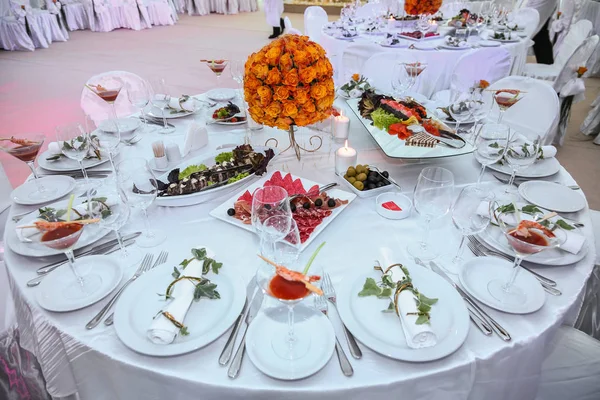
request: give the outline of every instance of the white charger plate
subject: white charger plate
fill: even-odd
[[[243,195],[246,190],[252,193],[258,188],[263,187],[264,183],[277,171],[273,171],[246,188],[238,192],[219,206],[211,211],[210,215],[225,222],[232,224],[250,232],[255,232],[251,224],[245,224],[240,220],[227,214],[227,210],[234,207],[234,203]],[[327,191],[328,195],[333,198],[338,198],[341,200],[348,200],[348,203],[336,208],[332,210],[332,214],[324,219],[315,229],[306,241],[299,246],[299,251],[303,251],[319,235],[357,196],[351,193],[334,188]],[[322,184],[304,178],[300,178],[302,183],[306,190],[315,185],[323,186]],[[279,171],[283,177],[288,173]],[[300,177],[292,175],[293,181]]]
[[[41,200],[31,199],[29,195],[37,191],[37,185],[33,178],[25,182],[11,192],[10,197],[15,203],[23,205],[37,205],[46,203],[60,198],[68,194],[74,189],[76,184],[75,180],[71,177],[60,175],[54,176],[46,176],[38,178],[38,181],[46,188],[54,192],[47,197]]]
[[[583,196],[566,186],[552,182],[544,181],[530,181],[520,184],[518,190],[520,195],[526,200],[531,203],[549,210],[559,212],[576,212],[586,207],[586,202]]]
[[[137,118],[118,118],[117,120],[120,132],[123,133],[133,132],[135,130],[141,125],[142,121]],[[104,120],[99,124],[98,128],[103,131],[109,133],[116,133],[116,128],[114,122],[111,120]]]
[[[285,338],[288,330],[287,321],[287,307],[268,308],[258,314],[248,329],[246,337],[246,350],[251,361],[261,372],[276,379],[285,380],[295,380],[305,378],[314,374],[323,368],[329,361],[333,353],[335,345],[335,333],[330,321],[320,311],[298,304],[294,309],[294,330],[301,340],[310,341],[308,353],[299,359],[292,361],[286,360],[275,353],[271,344],[272,339],[275,335]]]
[[[205,93],[205,96],[210,99],[218,102],[222,102],[227,101],[232,99],[236,97],[236,92],[234,89],[222,88],[213,89]]]
[[[461,47],[459,46],[450,46],[445,44],[441,44],[440,47],[447,50],[470,50],[472,47],[469,45]]]
[[[413,362],[425,362],[440,359],[451,354],[461,347],[466,339],[469,329],[469,317],[464,301],[453,287],[441,277],[430,270],[415,265],[408,267],[415,286],[420,291],[429,297],[440,299],[431,309],[431,326],[433,331],[437,336],[437,344],[431,347],[416,349],[409,348],[405,339],[399,318],[394,314],[380,312],[388,307],[390,300],[373,297],[359,297],[357,293],[361,291],[367,277],[371,277],[377,280],[381,277],[380,272],[374,271],[350,276],[337,286],[337,305],[340,316],[346,326],[358,340],[374,351],[388,357],[399,360]]]
[[[39,211],[36,210],[24,216],[18,223],[12,223],[11,228],[6,230],[6,242],[11,250],[20,255],[31,257],[44,257],[63,254],[63,251],[52,249],[40,243],[27,243],[20,241],[16,234],[15,227],[28,224],[39,216]],[[79,249],[96,242],[111,232],[110,230],[102,228],[96,224],[85,225],[83,233],[75,245],[74,249]],[[68,205],[68,200],[61,201],[44,206],[58,209],[66,209]],[[80,204],[84,199],[78,199],[76,204]]]
[[[513,267],[511,262],[495,257],[479,257],[467,261],[462,267],[459,274],[459,279],[461,284],[466,291],[478,300],[488,306],[501,311],[514,314],[526,314],[534,312],[540,309],[544,304],[546,298],[544,290],[542,286],[532,274],[521,268],[514,283],[518,287],[526,294],[526,300],[524,304],[518,306],[514,306],[503,303],[492,296],[489,292],[487,286],[490,281],[499,278],[509,280]]]
[[[158,267],[144,274],[130,285],[127,290],[123,292],[115,308],[114,325],[118,337],[129,348],[139,353],[154,356],[172,356],[188,353],[199,349],[213,342],[229,329],[239,315],[246,300],[246,290],[245,285],[239,278],[228,273],[226,263],[218,275],[211,273],[207,276],[212,282],[217,284],[217,290],[222,298],[215,300],[203,299],[192,303],[185,319],[185,324],[188,328],[189,336],[178,336],[173,343],[166,345],[155,344],[148,339],[147,333],[153,318],[166,304],[156,293],[164,293],[167,287],[173,280],[172,274],[173,270],[172,264]]]
[[[185,206],[203,203],[212,200],[221,195],[249,183],[257,178],[256,174],[252,174],[247,177],[233,183],[218,187],[207,191],[175,196],[162,196],[156,198],[155,203],[161,206]],[[231,151],[237,146],[232,144],[232,148],[226,148],[222,146],[220,150],[210,153],[201,155],[185,161],[175,166],[170,166],[166,171],[170,172],[172,169],[179,168],[182,170],[191,165],[195,165],[204,164],[208,166],[215,164],[215,156],[223,152]],[[270,148],[262,146],[253,146],[253,150],[263,152]],[[168,182],[168,172],[158,177],[158,179],[164,182]],[[278,155],[277,149],[273,149],[275,153],[275,157],[270,162]]]
[[[537,160],[534,164],[517,172],[516,176],[526,178],[539,178],[551,176],[559,172],[561,167],[561,165],[555,157]],[[490,169],[510,176],[512,172],[511,167],[505,163],[503,165],[496,163],[487,167]]]
[[[55,161],[48,161],[47,158],[52,157],[54,154],[47,150],[45,152],[38,156],[37,161],[38,165],[42,168],[49,171],[58,172],[80,171],[81,169],[78,162],[65,156]],[[104,152],[101,152],[101,160],[95,159],[84,159],[82,162],[85,169],[91,168],[105,163],[109,161],[108,155]]]
[[[40,284],[36,292],[36,298],[40,306],[47,310],[57,312],[64,312],[76,310],[86,307],[99,301],[112,292],[119,284],[123,276],[123,272],[116,258],[108,256],[97,255],[78,258],[76,261],[76,267],[78,271],[82,271],[82,276],[91,275],[99,276],[102,281],[99,288],[85,297],[77,299],[70,299],[65,297],[64,293],[67,287],[72,284],[77,284],[75,276],[70,267],[66,264],[60,267],[55,271],[49,274]]]
[[[482,40],[478,42],[477,43],[477,44],[483,47],[497,47],[502,46],[500,45],[502,44],[497,41],[486,40]]]

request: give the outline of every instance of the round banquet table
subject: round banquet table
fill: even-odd
[[[20,256],[7,249],[5,256],[21,334],[22,345],[38,357],[51,395],[58,398],[76,393],[84,400],[181,399],[303,399],[316,396],[320,399],[387,399],[400,397],[410,399],[494,399],[531,400],[536,396],[541,364],[546,353],[546,346],[561,323],[572,324],[580,308],[582,292],[595,260],[594,240],[587,209],[569,216],[585,223],[584,232],[591,246],[588,255],[576,265],[536,268],[557,282],[563,293],[560,297],[546,296],[545,305],[537,312],[527,315],[511,315],[481,306],[511,333],[513,340],[507,343],[496,336],[486,337],[471,325],[466,341],[455,353],[437,361],[422,363],[401,362],[381,356],[362,345],[363,358],[357,361],[349,356],[355,372],[351,379],[342,375],[335,354],[320,372],[304,380],[286,382],[270,378],[256,369],[246,356],[239,378],[233,380],[227,377],[227,368],[219,366],[217,360],[229,335],[228,331],[207,347],[185,355],[161,358],[138,354],[124,345],[117,336],[114,328],[101,325],[86,331],[85,324],[105,305],[106,299],[81,310],[65,313],[47,312],[38,305],[35,298],[36,288],[26,288],[26,282],[36,276],[36,269],[55,259],[42,260]],[[393,249],[394,261],[414,266],[405,249],[407,243],[415,240],[421,233],[422,221],[415,215],[401,221],[386,220],[376,213],[373,198],[357,199],[327,227],[305,252],[310,255],[321,241],[327,242],[318,259],[328,270],[335,286],[344,285],[343,280],[371,268],[382,247]],[[168,269],[187,256],[192,247],[207,246],[216,253],[217,259],[247,283],[254,275],[258,242],[255,235],[210,217],[209,212],[233,194],[229,193],[203,204],[172,208],[155,206],[150,210],[151,224],[168,231],[167,241],[151,251],[157,256],[160,250],[169,250]],[[345,112],[351,119],[350,143],[359,153],[359,163],[371,163],[387,170],[402,186],[404,192],[411,192],[421,169],[426,165],[440,165],[453,171],[457,187],[476,182],[479,166],[472,155],[411,163],[386,158],[350,109]],[[299,162],[290,151],[279,156],[270,167],[323,183],[334,181],[334,151],[340,146],[323,134],[324,142],[318,153],[304,154]],[[182,144],[184,131],[190,120],[185,119],[171,120],[177,127],[177,132],[169,136],[149,133],[139,144],[121,149],[120,157],[141,156],[151,158],[150,143],[158,138]],[[433,225],[430,239],[445,252],[455,252],[461,237],[447,216]],[[210,145],[202,151],[211,152],[220,144],[241,143],[245,129],[212,125],[209,131]],[[261,133],[251,135],[253,144],[263,144],[266,138],[277,135],[285,145],[287,134],[266,127]],[[336,312],[331,310],[332,322],[344,349],[348,352]],[[550,178],[569,184],[575,183],[566,170]],[[299,141],[304,144],[314,132],[303,128],[299,134]],[[138,215],[124,231],[142,228],[141,219]],[[10,213],[21,213],[28,208],[14,205]],[[486,184],[498,185],[489,173],[485,177]],[[337,99],[336,106],[347,109],[344,100]],[[15,224],[9,219],[6,232],[15,229]],[[134,272],[128,268],[122,280],[128,279]],[[473,256],[466,250],[465,259]]]
[[[380,47],[378,51],[373,50],[372,56],[378,52],[384,52],[396,56],[404,56],[418,60],[420,55],[426,58],[426,53],[436,52],[435,65],[429,64],[428,69],[435,69],[434,78],[418,91],[430,98],[433,93],[450,88],[452,72],[460,57],[470,50],[450,50],[446,49],[430,50],[409,49],[408,46],[418,42],[405,39],[400,40],[404,43],[404,47],[392,48],[378,45],[376,41],[380,40],[383,36],[361,34],[352,41],[335,38],[323,30],[319,42],[326,50],[328,54],[340,71],[344,51],[353,43],[368,43]],[[521,75],[526,64],[528,48],[534,43],[529,39],[521,38],[518,42],[501,44],[510,54],[512,59],[510,75]],[[444,38],[426,40],[427,44],[438,46],[444,44]],[[348,80],[350,76],[339,76],[342,81]],[[345,71],[353,74],[361,71]],[[477,51],[476,47],[469,51]]]

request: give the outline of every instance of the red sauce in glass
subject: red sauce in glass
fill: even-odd
[[[306,296],[309,291],[306,287],[304,283],[295,281],[289,281],[285,279],[278,275],[275,275],[271,280],[269,284],[269,288],[272,295],[277,298],[284,300],[293,300],[300,299]]]
[[[512,245],[515,249],[517,251],[524,254],[531,253],[536,253],[540,251],[539,249],[534,249],[530,246],[523,243],[526,243],[538,246],[548,246],[549,244],[548,239],[540,233],[530,230],[529,231],[530,237],[525,237],[517,235],[517,232],[510,233],[509,235],[515,239],[511,241]]]
[[[37,145],[25,146],[13,148],[8,150],[8,153],[22,161],[27,162],[35,160],[39,151],[41,147],[41,144]]]
[[[98,92],[97,95],[107,102],[114,102],[118,96],[119,95],[119,91],[113,90],[108,90],[106,91]]]
[[[42,236],[41,241],[46,242],[53,241],[64,238],[73,234],[79,231],[83,228],[83,225],[75,223],[70,224],[66,224],[56,229],[49,231],[45,232]],[[51,247],[55,249],[65,249],[70,247],[74,245],[77,241],[80,235],[75,235],[68,239],[52,245]]]

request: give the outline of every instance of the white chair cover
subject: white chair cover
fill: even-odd
[[[22,0],[19,1],[15,0],[9,0],[10,5],[13,15],[18,19],[24,18],[27,27],[28,27],[31,38],[35,48],[48,48],[51,41],[51,34],[49,30],[48,31],[44,30],[44,26],[39,24],[39,19],[35,17],[32,13],[31,7]]]
[[[592,22],[594,29],[594,33],[600,35],[600,1],[595,1],[587,0],[581,5],[581,9],[578,15],[578,18],[584,18]],[[592,55],[588,63],[589,77],[600,77],[600,47]]]
[[[554,82],[565,64],[575,51],[589,35],[592,29],[592,25],[590,21],[586,20],[582,20],[570,26],[572,27],[566,36],[555,58],[554,63],[550,65],[542,64],[536,64],[530,63],[526,64],[523,75],[552,82]]]
[[[600,345],[599,341],[572,327],[561,326],[547,347],[549,351],[542,365],[540,383],[536,400],[563,400],[567,399],[588,400],[597,400],[600,394]]]
[[[211,10],[211,4],[210,0],[187,0],[187,5],[188,15],[206,15],[210,14]]]
[[[382,4],[378,3],[368,3],[357,9],[355,14],[357,18],[371,18],[377,15],[383,15],[386,11],[386,6]]]
[[[592,108],[587,115],[580,127],[580,131],[584,134],[590,136],[594,136],[600,134],[600,93],[593,103]],[[597,237],[600,241],[600,223],[598,224],[599,230]],[[600,140],[600,135],[594,141],[594,143],[599,144],[595,141]],[[600,249],[599,252],[600,255]]]
[[[521,133],[530,139],[534,139],[539,135],[542,139],[543,143],[550,143],[548,139],[555,129],[558,122],[559,112],[559,101],[558,96],[554,89],[546,82],[528,77],[518,76],[509,76],[490,85],[490,89],[516,89],[527,92],[521,100],[514,106],[508,109],[502,119],[502,123]],[[498,108],[494,107],[490,113],[489,119],[495,122],[498,118]]]
[[[292,23],[288,16],[287,15],[284,19],[285,33],[288,34],[302,35],[302,32],[297,29],[293,28]]]
[[[27,33],[25,22],[25,18],[18,19],[14,16],[10,15],[8,16],[0,16],[0,48],[11,51],[18,50],[31,51],[35,51],[35,46],[31,38]]]
[[[32,13],[33,17],[37,19],[39,25],[43,27],[44,31],[49,33],[46,38],[49,38],[49,42],[61,41],[62,42],[67,41],[68,37],[66,30],[64,32],[61,28],[58,17],[59,11],[55,5],[50,1],[53,13],[49,8],[45,10],[33,8]]]
[[[227,14],[227,1],[225,0],[209,0],[210,8],[210,12],[212,12],[220,14]]]
[[[538,31],[536,30],[538,26],[540,19],[540,15],[536,9],[526,7],[521,9],[516,12],[514,18],[514,22],[519,26],[524,27],[527,34],[527,39],[531,39]]]
[[[106,32],[121,28],[126,28],[136,30],[140,30],[149,26],[148,22],[144,21],[143,13],[136,0],[93,0],[93,4],[96,17],[96,23],[93,30],[97,31]]]
[[[452,72],[451,89],[457,89],[463,91],[467,90],[480,80],[486,80],[491,84],[509,75],[512,62],[510,53],[504,47],[497,47],[493,48],[484,48],[468,52],[459,59]],[[436,93],[432,96],[433,100],[444,106],[448,104],[450,100],[450,88]]]
[[[56,16],[58,24],[63,35],[67,40],[69,37],[68,32],[68,28],[62,12],[61,13],[62,7],[62,2],[55,0],[46,0],[46,9],[52,14]]]
[[[239,11],[242,12],[253,12],[258,10],[258,5],[256,0],[239,0]]]
[[[226,14],[238,14],[240,9],[239,0],[227,0],[226,2],[227,10]]]
[[[328,23],[328,16],[326,11],[322,7],[316,6],[310,6],[312,7],[307,7],[304,13],[304,31],[307,36],[309,36],[312,41],[319,43],[320,41],[323,26]]]
[[[149,87],[149,85],[144,79],[137,75],[126,71],[110,71],[91,77],[86,83],[87,85],[94,84],[94,85],[111,80],[117,79],[123,82],[123,87],[117,99],[114,104],[117,116],[122,117],[130,115],[140,111],[129,102],[126,91],[128,87],[138,88],[145,84]],[[110,117],[110,106],[89,89],[84,87],[81,94],[80,105],[86,115],[89,115],[96,124]]]
[[[143,0],[143,6],[147,13],[148,19],[150,25],[173,25],[175,22],[175,18],[172,7],[167,0]]]
[[[527,0],[525,7],[535,9],[538,13],[538,24],[534,27],[532,35],[533,36],[538,33],[546,22],[552,15],[556,9],[558,1],[556,0]],[[569,0],[567,1],[573,1]]]
[[[373,43],[360,42],[358,43],[353,43],[346,47],[341,56],[341,60],[338,60],[338,66],[339,70],[338,77],[342,82],[346,82],[350,80],[351,76],[355,73],[359,73],[362,71],[365,64],[372,56],[382,51],[380,46]]]
[[[63,8],[67,26],[70,31],[79,30],[84,30],[89,29],[94,30],[95,23],[95,19],[91,0],[63,0],[61,1]]]

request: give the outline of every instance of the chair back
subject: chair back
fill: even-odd
[[[526,7],[519,10],[515,13],[514,22],[520,27],[524,27],[528,39],[532,38],[539,30],[540,14],[536,9]]]
[[[555,90],[559,93],[563,85],[568,81],[572,79],[576,76],[576,71],[579,67],[588,65],[588,61],[598,45],[599,41],[599,36],[597,35],[586,38],[583,43],[578,47],[565,64],[554,83]]]
[[[284,19],[284,24],[286,33],[289,34],[302,35],[302,32],[297,29],[293,28],[292,23],[288,16],[287,15]]]
[[[322,29],[325,24],[327,24],[328,20],[327,12],[321,7],[317,6],[312,6],[307,8],[304,13],[304,31],[307,36],[309,36],[312,41],[319,42],[322,33]]]
[[[547,138],[555,130],[559,116],[559,100],[557,94],[551,85],[544,81],[526,77],[513,75],[501,79],[490,86],[490,89],[516,89],[526,92],[521,100],[515,105],[507,110],[503,116],[502,123],[508,125],[511,129],[520,133],[532,140],[539,136],[542,138],[542,143],[548,143]],[[493,121],[497,121],[499,110],[495,105],[490,113],[489,119]]]
[[[142,85],[149,85],[144,79],[137,75],[126,71],[110,71],[90,77],[85,85],[94,85],[113,80],[119,80],[123,83],[123,87],[119,95],[114,104],[115,110],[118,117],[128,116],[140,110],[130,103],[127,94],[127,87],[138,88]],[[111,117],[110,105],[100,98],[88,88],[84,86],[81,94],[80,105],[85,114],[89,115],[96,124]]]
[[[381,52],[382,47],[373,43],[364,42],[362,43],[352,43],[345,48],[343,52],[340,63],[338,59],[337,65],[339,69],[338,76],[342,84],[350,80],[350,77],[355,73],[361,73],[366,62],[370,58],[375,54]]]
[[[452,72],[452,80],[451,85],[455,88],[463,90],[473,87],[474,83],[482,80],[486,80],[491,84],[509,75],[512,62],[510,52],[503,47],[495,47],[491,48],[483,48],[468,52],[459,59]]]
[[[571,25],[569,31],[565,37],[555,57],[554,64],[558,65],[561,69],[564,66],[571,56],[590,34],[593,28],[592,23],[588,20],[581,20]]]

